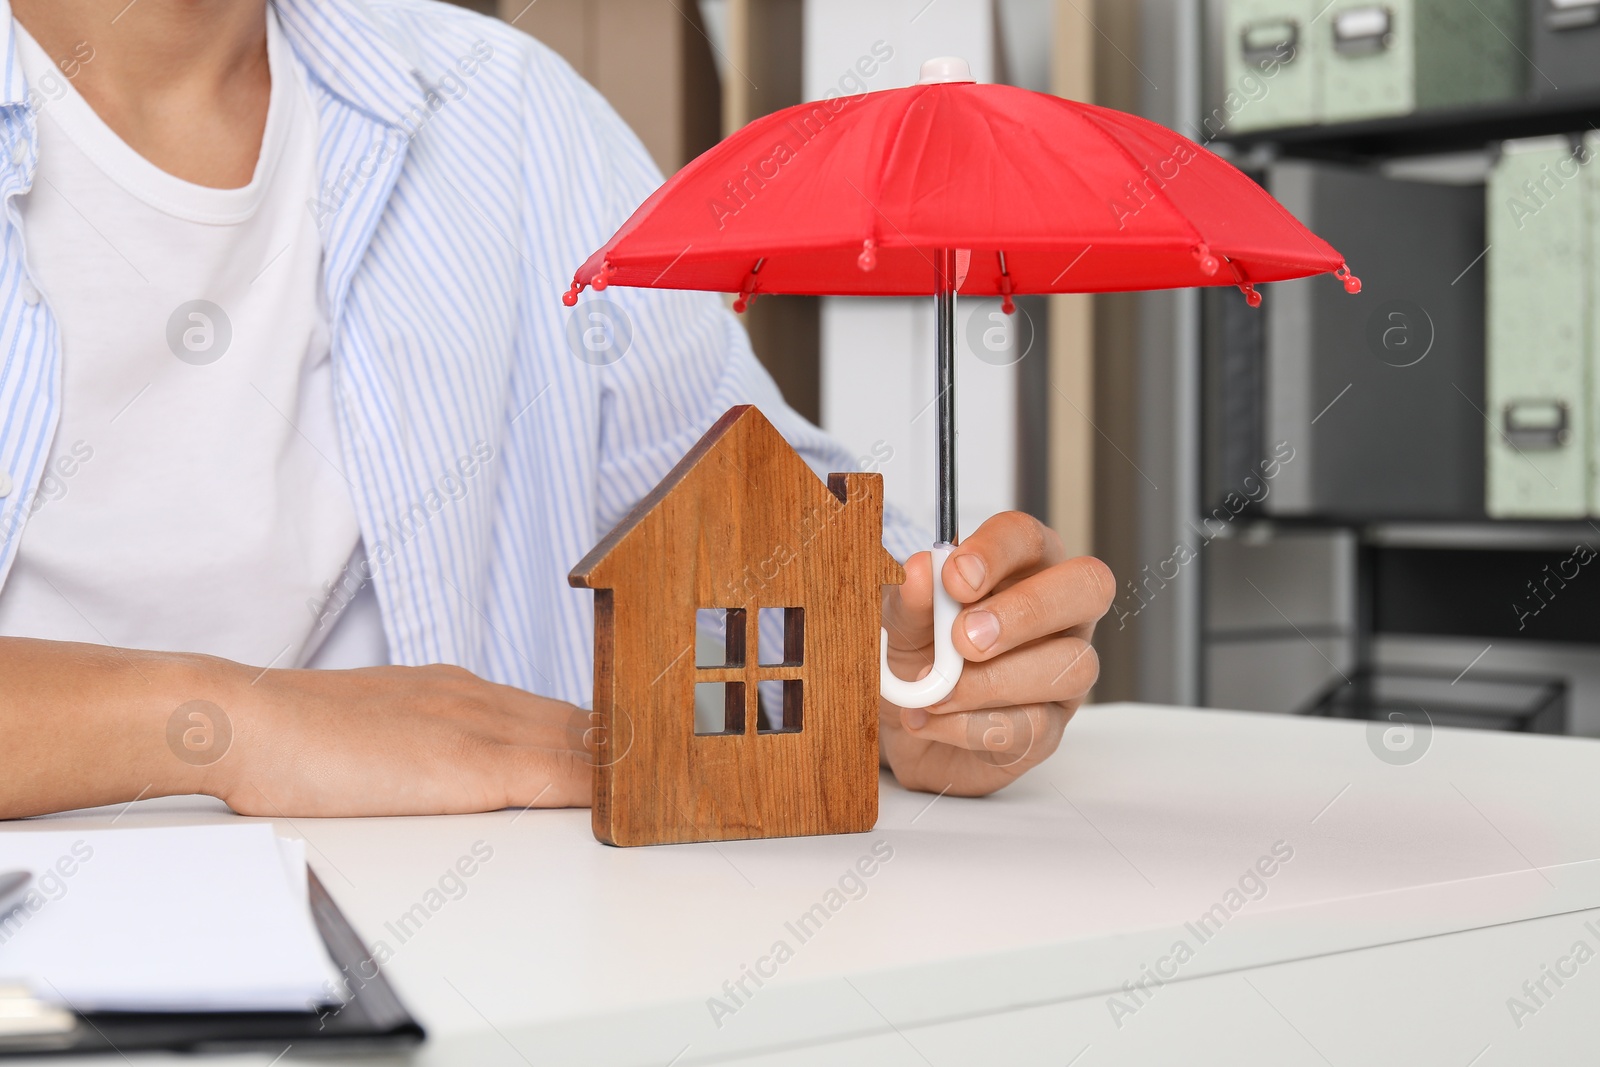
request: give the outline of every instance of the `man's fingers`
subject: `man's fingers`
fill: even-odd
[[[945,588],[961,603],[970,603],[989,593],[1008,579],[1026,575],[1061,561],[1066,556],[1059,536],[1034,517],[1018,512],[1005,512],[990,518],[952,552],[943,569]]]
[[[948,698],[928,710],[933,718],[950,713],[1044,702],[1077,702],[1085,696],[1098,678],[1099,668],[1098,657],[1092,645],[1078,637],[1065,636],[1038,642],[992,661],[967,663],[956,687]]]
[[[923,727],[909,732],[919,740],[931,741],[970,751],[992,766],[1001,768],[1033,763],[1055,750],[1072,712],[1059,705],[1040,703],[1025,706],[931,715]]]
[[[591,802],[594,771],[592,757],[580,751],[520,746],[495,746],[496,766],[504,786],[507,807],[563,807],[586,806]]]
[[[954,627],[955,646],[968,660],[983,661],[1044,637],[1092,624],[1104,615],[1115,592],[1114,580],[1105,564],[1092,557],[1080,557],[1056,565],[1024,579],[961,611]]]
[[[890,588],[886,596],[883,617],[884,626],[888,631],[891,648],[907,650],[921,648],[930,641],[932,622],[931,555],[927,552],[919,552],[905,562],[906,581],[902,585]]]

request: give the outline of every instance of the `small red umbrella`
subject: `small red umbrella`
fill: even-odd
[[[1237,285],[1253,307],[1261,303],[1255,284],[1331,272],[1354,294],[1361,286],[1334,249],[1299,223],[1256,183],[1212,153],[1159,124],[1121,112],[1009,86],[975,83],[963,59],[928,60],[916,86],[804,104],[757,119],[687,165],[645,201],[610,240],[580,267],[564,300],[571,307],[585,286],[629,285],[738,293],[737,311],[760,294],[936,296],[938,541],[932,554],[936,575],[956,541],[954,369],[954,295],[1000,296],[1008,313],[1012,295]],[[901,707],[925,707],[945,698],[959,677],[963,663],[949,636],[958,604],[935,583],[935,666],[924,679],[907,683],[882,666],[883,695]]]

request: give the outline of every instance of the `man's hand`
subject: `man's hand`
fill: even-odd
[[[332,671],[267,671],[240,700],[241,713],[234,716],[232,750],[218,762],[221,798],[234,810],[247,815],[334,817],[480,812],[515,806],[589,806],[595,762],[587,748],[592,716],[575,706],[487,681],[460,667],[439,665]]]
[[[944,569],[945,588],[964,606],[954,625],[954,644],[967,661],[956,689],[942,702],[928,709],[906,709],[881,701],[880,736],[884,760],[903,786],[964,796],[984,795],[1003,787],[1056,750],[1065,726],[1098,677],[1098,659],[1090,642],[1097,621],[1107,612],[1115,594],[1115,580],[1106,564],[1091,557],[1067,558],[1058,534],[1028,515],[1013,511],[992,517],[950,554]],[[909,679],[925,675],[932,665],[932,578],[929,553],[919,553],[906,562],[907,581],[886,594],[883,615],[889,638],[889,661],[896,674]]]

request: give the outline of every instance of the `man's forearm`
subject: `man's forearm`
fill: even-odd
[[[229,723],[215,720],[248,684],[247,668],[211,657],[123,650],[94,645],[0,637],[0,818],[14,818],[154,796],[197,793],[223,795]]]
[[[101,646],[0,638],[0,818],[13,818],[165,795],[206,794],[218,797],[240,814],[286,818],[437,814],[485,811],[510,806],[583,806],[592,790],[591,714],[578,707],[485,680],[454,666],[393,666],[347,670],[261,669],[211,657],[121,650]]]

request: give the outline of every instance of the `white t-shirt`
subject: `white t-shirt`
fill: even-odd
[[[201,187],[163,172],[123,142],[98,116],[31,37],[17,33],[25,76],[38,97],[39,164],[32,190],[18,200],[30,272],[60,327],[62,414],[45,477],[0,598],[0,634],[213,654],[251,664],[285,666],[307,663],[332,628],[316,622],[361,538],[336,430],[320,238],[308,204],[317,183],[317,123],[300,67],[273,14],[267,16],[271,101],[259,159],[250,184],[233,190]],[[366,636],[340,635],[349,662],[386,660],[374,611],[354,612]]]

